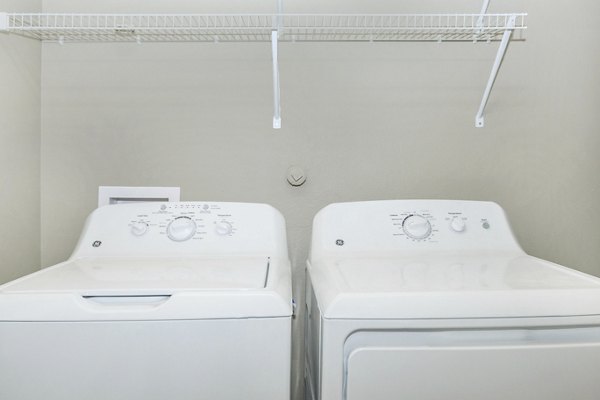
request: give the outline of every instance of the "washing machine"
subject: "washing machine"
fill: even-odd
[[[314,220],[312,242],[307,268],[306,378],[307,398],[313,400],[378,400],[401,399],[426,400],[600,400],[600,279],[526,254],[516,241],[503,210],[493,202],[425,200],[333,203],[320,211]]]
[[[270,206],[257,204],[200,202],[138,203],[100,207],[90,215],[74,252],[69,260],[0,286],[0,399],[13,400],[183,400],[216,399],[288,400],[290,395],[290,369],[292,304],[289,261],[283,216]]]

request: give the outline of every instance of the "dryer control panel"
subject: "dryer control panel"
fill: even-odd
[[[332,254],[347,254],[351,252],[374,254],[386,252],[421,250],[433,251],[502,250],[511,250],[522,251],[512,233],[504,212],[497,204],[490,202],[442,200],[394,200],[331,204],[320,211],[315,218],[313,227],[312,256]]]
[[[173,255],[182,256],[228,254],[281,254],[287,256],[287,245],[285,241],[285,223],[280,213],[270,206],[263,204],[208,202],[167,202],[165,203],[141,203],[110,205],[99,208],[89,216],[77,247],[72,257],[133,255],[138,256]]]
[[[492,229],[492,225],[489,221],[490,217],[479,217],[467,211],[459,211],[457,210],[436,212],[426,209],[414,211],[406,211],[398,213],[393,213],[389,215],[392,225],[399,228],[395,235],[400,236],[417,241],[427,240],[428,241],[435,241],[439,235],[440,230],[458,234],[464,234],[468,231],[481,229],[486,230]]]

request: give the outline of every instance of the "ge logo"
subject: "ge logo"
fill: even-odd
[[[336,245],[338,246],[342,246],[344,245],[344,241],[340,239],[336,240]]]
[[[102,243],[101,241],[94,241],[92,245],[94,247],[100,247]]]

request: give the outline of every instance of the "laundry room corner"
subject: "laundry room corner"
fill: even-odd
[[[164,15],[195,15],[236,14],[244,26],[253,21],[248,15],[267,15],[267,35],[235,31],[228,36],[212,30],[186,39],[177,34],[162,41],[156,31],[145,36],[120,21],[106,34],[29,39],[10,32],[0,32],[0,231],[0,284],[63,261],[72,254],[87,216],[97,207],[99,186],[180,187],[182,201],[266,203],[276,208],[285,218],[296,308],[292,331],[292,400],[304,399],[305,272],[314,215],[329,204],[372,200],[447,199],[496,202],[505,210],[514,236],[527,254],[600,277],[600,178],[600,26],[596,24],[600,3],[595,0],[568,2],[458,0],[454,1],[278,0],[155,0],[0,0],[0,13],[78,13],[96,15]],[[383,15],[383,25],[395,15],[462,15],[479,13],[483,4],[489,4],[488,15],[520,15],[502,58],[498,59],[507,28],[497,29],[488,37],[480,36],[472,20],[461,40],[449,35],[392,38],[375,30],[372,35],[326,31],[349,15]],[[279,38],[275,23],[279,3],[289,15],[326,15],[329,20],[296,20],[326,27],[321,36],[300,31]],[[280,110],[281,129],[272,127]],[[498,74],[489,74],[497,60]]]
[[[36,270],[40,267],[40,139],[41,130],[40,121],[41,43],[23,38],[7,36],[0,33],[0,192],[2,197],[0,211],[0,282],[5,282]],[[28,12],[40,12],[42,8],[42,0],[0,0],[0,10],[5,11],[22,10]]]

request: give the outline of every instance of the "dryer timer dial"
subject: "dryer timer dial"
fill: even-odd
[[[422,216],[417,214],[413,214],[405,218],[402,224],[402,228],[405,234],[410,238],[420,240],[425,239],[431,235],[432,229],[431,224],[428,219]]]

